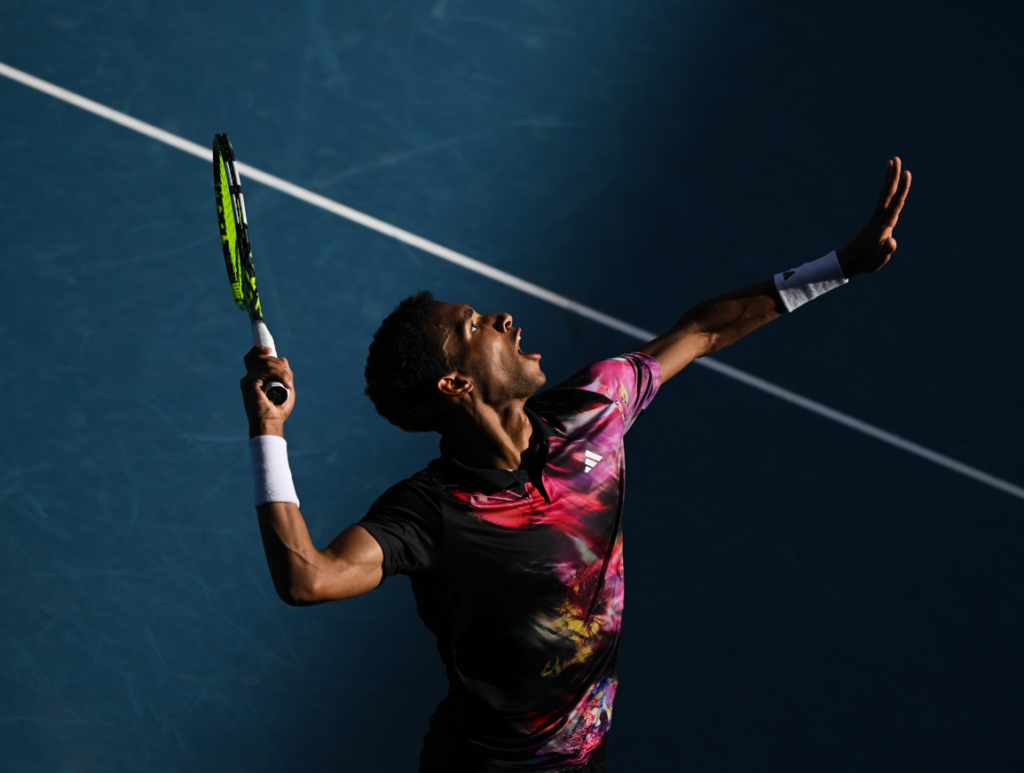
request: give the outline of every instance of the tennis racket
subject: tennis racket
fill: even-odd
[[[248,233],[244,201],[232,146],[227,134],[216,134],[213,143],[213,165],[216,202],[224,257],[234,299],[239,309],[247,311],[251,322],[253,346],[264,346],[271,348],[271,356],[277,357],[274,341],[264,321],[260,299],[258,293]],[[280,382],[271,382],[263,385],[263,391],[273,404],[280,405],[288,400],[289,390]]]

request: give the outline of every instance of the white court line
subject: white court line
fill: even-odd
[[[479,274],[565,309],[644,342],[654,339],[656,335],[505,272],[243,163],[237,163],[238,168],[248,177],[291,196]],[[826,418],[1016,497],[1024,500],[1024,488],[1003,480],[740,370],[710,358],[702,358],[695,363]],[[201,146],[0,62],[1,75],[207,161],[212,162],[212,149]]]

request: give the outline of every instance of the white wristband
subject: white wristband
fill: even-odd
[[[774,278],[775,285],[787,310],[791,312],[797,308],[824,293],[848,282],[839,263],[836,253],[834,251],[823,257],[790,270],[776,274]]]
[[[250,439],[249,446],[251,454],[254,483],[255,506],[271,502],[285,502],[299,504],[292,477],[288,460],[287,443],[283,437],[264,435]]]

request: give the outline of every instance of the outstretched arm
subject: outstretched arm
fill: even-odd
[[[323,550],[316,550],[297,504],[290,502],[269,502],[256,507],[267,560],[275,587],[282,600],[292,605],[308,605],[360,595],[376,587],[382,579],[383,553],[377,541],[362,526],[354,525],[344,530]],[[283,436],[284,424],[291,412],[295,401],[293,374],[286,360],[270,357],[265,347],[255,347],[244,357],[248,373],[240,382],[250,426],[250,438],[267,435]],[[289,388],[290,396],[282,406],[274,406],[264,394],[260,386],[267,381],[279,381]]]
[[[655,357],[661,366],[663,382],[675,375],[693,360],[720,350],[781,315],[786,310],[772,279],[707,300],[688,310],[670,331],[638,349]],[[901,173],[901,160],[897,156],[888,162],[884,184],[874,213],[866,226],[846,248],[836,253],[846,279],[861,273],[875,273],[887,263],[897,246],[892,234],[910,188],[911,176],[909,171]]]

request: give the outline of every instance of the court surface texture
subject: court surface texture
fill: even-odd
[[[287,428],[295,481],[314,540],[321,546],[360,515],[384,489],[437,456],[437,436],[405,435],[378,417],[363,393],[362,369],[373,330],[400,299],[420,289],[488,311],[510,311],[554,384],[586,363],[636,347],[628,326],[661,333],[690,305],[841,248],[869,218],[888,158],[898,153],[915,176],[891,265],[784,317],[714,360],[919,446],[902,448],[708,367],[692,366],[665,387],[628,437],[627,596],[621,680],[609,745],[612,771],[1012,771],[1024,766],[1024,519],[1020,341],[1022,154],[1020,11],[1007,4],[730,2],[175,2],[4,2],[0,30],[0,125],[0,338],[4,345],[0,423],[0,664],[0,769],[14,771],[413,771],[429,714],[446,689],[442,666],[403,576],[354,601],[297,609],[278,601],[266,568],[253,507],[246,425],[238,388],[250,330],[231,300],[219,244],[209,161],[114,120],[121,114],[203,148],[227,131],[242,162],[297,189],[243,175],[257,273],[270,327],[296,372],[297,406]],[[614,318],[603,321],[445,259],[447,249]],[[84,109],[16,76],[21,72],[118,113]],[[384,233],[338,214],[340,205],[380,220]]]

